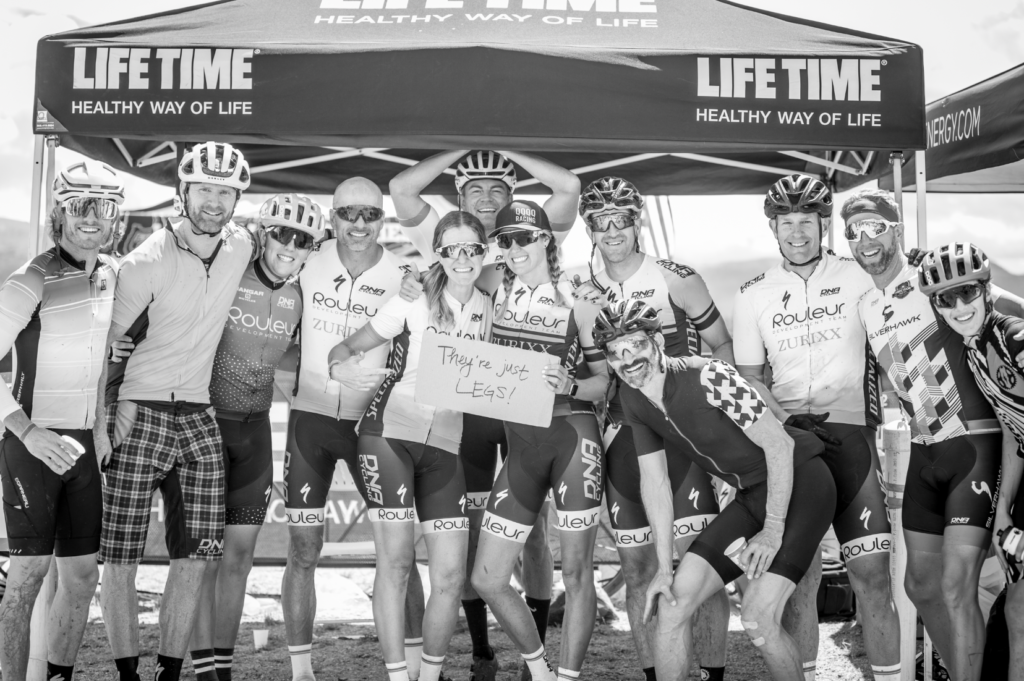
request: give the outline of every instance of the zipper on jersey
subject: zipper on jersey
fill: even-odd
[[[345,340],[348,336],[348,330],[352,304],[352,298],[356,283],[358,279],[364,272],[352,277],[349,289],[342,340]],[[344,386],[341,386],[338,397],[338,404],[336,413],[336,417],[339,421],[342,415]]]
[[[646,399],[661,412],[667,422],[671,425],[678,435],[689,443],[694,452],[709,461],[720,474],[720,476],[724,481],[730,477],[735,478],[736,482],[735,488],[742,489],[738,475],[728,473],[722,470],[712,458],[706,455],[697,448],[693,443],[679,428],[662,407],[645,395]]]

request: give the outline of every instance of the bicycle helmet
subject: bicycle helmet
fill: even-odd
[[[921,292],[928,296],[943,290],[974,281],[987,282],[991,279],[990,261],[982,250],[970,243],[953,242],[927,254],[918,268],[918,281]]]
[[[625,209],[635,216],[639,216],[644,206],[644,199],[632,183],[624,179],[612,176],[606,176],[589,184],[581,194],[579,204],[579,214],[588,225],[592,216],[610,209]]]
[[[662,326],[658,311],[641,299],[634,299],[621,301],[601,310],[596,317],[593,328],[593,339],[596,346],[603,351],[609,343],[619,338],[638,331],[643,331],[650,335],[660,331]]]
[[[249,166],[240,152],[229,144],[210,141],[196,145],[185,153],[179,165],[178,174],[180,181],[184,183],[207,183],[230,187],[242,192],[249,187],[251,180]]]
[[[474,180],[489,179],[503,181],[509,188],[510,194],[514,192],[517,182],[516,172],[512,163],[505,156],[493,151],[472,152],[461,161],[456,168],[455,187],[460,194],[467,183]]]
[[[313,200],[303,195],[292,193],[282,193],[274,196],[264,202],[260,209],[259,216],[259,222],[264,227],[279,226],[290,227],[311,235],[317,243],[325,237],[325,220],[320,206]]]
[[[782,178],[772,185],[765,197],[764,210],[766,217],[773,219],[779,215],[788,214],[795,212],[806,213],[817,213],[821,218],[831,217],[833,210],[833,199],[831,191],[821,180],[806,175],[794,174]]]
[[[112,200],[118,205],[122,204],[125,198],[123,181],[119,178],[115,170],[108,165],[99,161],[89,159],[74,163],[61,170],[54,179],[53,188],[53,197],[57,206],[72,198],[94,198]]]

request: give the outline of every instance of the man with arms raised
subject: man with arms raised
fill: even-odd
[[[783,259],[780,264],[742,286],[736,297],[733,322],[737,370],[759,391],[776,417],[787,425],[811,431],[827,443],[823,457],[837,485],[837,507],[833,525],[840,542],[863,622],[865,644],[876,681],[897,679],[900,673],[898,617],[892,602],[889,581],[889,553],[891,538],[875,441],[880,412],[876,367],[857,310],[857,301],[873,284],[852,259],[838,257],[822,246],[833,212],[832,193],[820,180],[802,174],[781,178],[766,194],[764,210]],[[814,681],[818,637],[816,596],[820,567],[816,564],[788,605],[786,621],[803,647],[805,679]],[[771,364],[771,390],[767,389],[766,367]]]
[[[221,438],[210,403],[209,386],[214,358],[240,277],[259,252],[254,236],[230,222],[238,199],[250,182],[248,165],[239,151],[224,143],[208,142],[187,150],[179,166],[183,220],[153,235],[122,261],[109,336],[110,341],[130,331],[136,347],[129,360],[111,367],[106,399],[99,399],[95,429],[96,452],[106,469],[103,525],[99,557],[105,562],[101,601],[105,623],[121,681],[138,679],[138,618],[135,576],[145,548],[153,490],[161,488],[167,511],[166,527],[170,569],[160,608],[161,637],[154,678],[160,681],[177,681],[189,642],[206,566],[222,557],[224,510],[224,474]]]
[[[434,155],[397,175],[390,183],[390,192],[405,232],[421,253],[432,253],[431,240],[439,218],[436,210],[424,201],[421,194],[435,179],[461,158],[455,172],[455,183],[461,210],[471,213],[482,222],[488,235],[494,232],[496,213],[511,202],[518,179],[512,162],[517,163],[541,183],[552,190],[552,195],[543,205],[557,243],[562,243],[574,221],[580,190],[580,180],[572,173],[544,159],[526,153],[458,150]],[[466,470],[470,527],[468,561],[471,574],[488,495],[495,477],[496,447],[508,452],[502,421],[466,414],[464,420],[464,431],[460,453]],[[547,542],[547,513],[542,510],[523,550],[523,581],[527,600],[543,643],[545,636],[552,584],[553,561]],[[488,640],[485,603],[466,579],[463,602],[473,646],[473,680],[493,681],[498,666]],[[485,291],[494,291],[501,282],[501,251],[492,240],[484,261],[484,269],[477,285]],[[523,666],[523,678],[529,678],[528,668]]]
[[[692,652],[692,619],[697,607],[743,573],[751,580],[743,596],[740,621],[755,646],[760,650],[774,679],[792,681],[802,676],[802,659],[796,643],[780,626],[783,606],[814,559],[835,507],[835,487],[827,466],[821,460],[822,443],[809,432],[783,427],[753,388],[726,362],[695,357],[671,358],[664,353],[665,342],[658,313],[642,300],[624,301],[602,311],[595,322],[594,340],[620,379],[621,399],[639,457],[643,502],[654,535],[658,568],[648,588],[644,621],[656,613],[658,620],[653,644],[658,678],[677,680],[687,676]],[[736,498],[706,527],[684,555],[673,573],[673,499],[667,458],[682,457],[737,488]]]
[[[102,512],[101,478],[92,435],[98,381],[103,369],[116,280],[116,262],[99,250],[110,239],[124,194],[123,184],[111,167],[93,160],[72,164],[57,175],[53,189],[52,237],[56,245],[16,270],[0,288],[0,355],[14,349],[13,392],[0,380],[0,415],[6,428],[0,447],[0,462],[7,534],[11,557],[6,592],[0,606],[0,661],[5,679],[25,680],[29,654],[29,623],[36,598],[55,554],[60,577],[47,620],[47,677],[70,681],[98,578],[97,560]]]
[[[733,363],[730,334],[701,276],[687,266],[650,256],[640,249],[640,222],[644,199],[630,182],[616,177],[604,177],[590,184],[581,195],[579,211],[604,267],[576,289],[574,296],[592,299],[599,305],[642,299],[665,319],[663,332],[669,356],[700,356],[702,339],[711,347],[714,358]],[[627,612],[641,665],[648,680],[656,679],[650,631],[642,623],[646,589],[657,568],[656,551],[641,496],[639,463],[630,428],[625,422],[620,396],[615,394],[608,405],[609,421],[605,435],[607,466],[607,503],[627,590]],[[712,477],[684,457],[672,457],[668,463],[673,499],[675,547],[681,556],[719,511]],[[704,681],[719,681],[723,679],[728,627],[728,598],[722,589],[697,610],[695,643]]]

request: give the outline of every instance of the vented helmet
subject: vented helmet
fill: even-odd
[[[455,187],[460,194],[467,183],[474,180],[487,179],[502,181],[508,186],[510,194],[514,192],[517,182],[516,172],[513,164],[505,156],[493,151],[478,151],[471,153],[462,160],[456,168]]]
[[[281,226],[294,228],[311,235],[317,243],[325,237],[325,220],[320,206],[307,196],[293,193],[282,193],[274,196],[264,202],[260,209],[259,216],[259,222],[264,227]]]
[[[831,217],[833,210],[833,198],[831,192],[822,180],[806,175],[794,174],[782,178],[772,185],[765,196],[764,211],[769,220],[781,215],[795,213],[816,213],[822,218]]]
[[[624,179],[612,176],[607,176],[590,183],[581,194],[579,204],[579,214],[588,225],[592,216],[611,209],[620,209],[625,210],[636,216],[640,215],[644,206],[644,201],[643,197],[632,183]]]
[[[651,335],[661,330],[662,325],[658,311],[641,299],[633,299],[620,301],[602,309],[596,317],[593,328],[593,339],[596,346],[604,352],[607,345],[618,338],[631,334],[638,331],[643,331]]]
[[[77,198],[94,198],[112,200],[119,206],[125,201],[124,184],[113,168],[103,162],[89,159],[71,164],[60,171],[54,179],[53,188],[53,199],[58,206],[67,200]]]
[[[196,145],[185,153],[179,165],[178,174],[180,180],[185,183],[206,183],[230,187],[242,192],[249,187],[251,180],[249,166],[241,152],[229,144],[210,141]]]
[[[953,242],[937,249],[928,254],[918,268],[918,279],[921,292],[928,295],[963,284],[976,281],[987,282],[991,277],[990,261],[982,250],[970,243]]]

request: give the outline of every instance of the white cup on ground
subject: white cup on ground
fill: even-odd
[[[269,633],[269,629],[252,629],[253,636],[254,648],[257,651],[267,647],[268,643]]]

